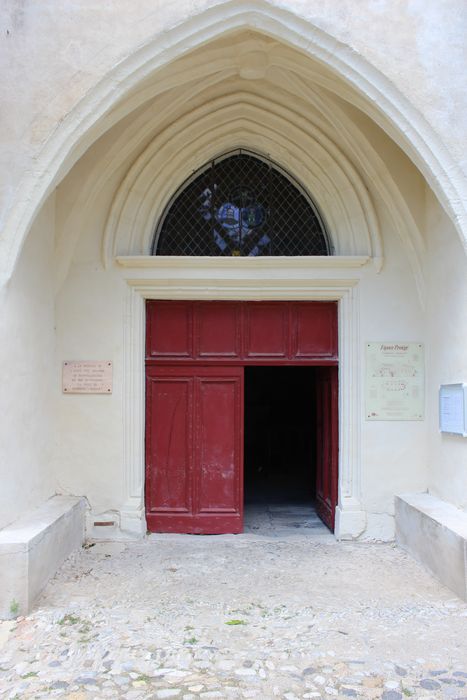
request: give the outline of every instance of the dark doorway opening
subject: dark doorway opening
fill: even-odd
[[[316,493],[316,423],[315,396],[315,377],[320,368],[310,367],[255,367],[245,367],[245,431],[244,476],[245,504],[313,506]]]

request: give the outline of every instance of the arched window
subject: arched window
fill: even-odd
[[[269,162],[245,152],[236,152],[215,160],[185,183],[166,208],[155,235],[152,253],[157,255],[204,256],[307,256],[332,254],[324,226],[314,205],[299,185]]]

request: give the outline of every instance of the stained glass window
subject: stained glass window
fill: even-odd
[[[167,207],[156,232],[152,252],[157,255],[206,256],[306,256],[332,254],[324,226],[315,207],[300,186],[271,163],[245,152],[237,152],[214,161],[185,184]]]

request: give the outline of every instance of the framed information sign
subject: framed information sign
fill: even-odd
[[[467,384],[462,383],[441,385],[439,392],[439,431],[467,437]]]
[[[366,346],[366,420],[424,420],[424,344],[412,342],[368,342]]]

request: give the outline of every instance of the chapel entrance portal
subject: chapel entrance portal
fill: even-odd
[[[338,410],[337,304],[333,302],[173,302],[148,301],[147,307],[146,380],[146,517],[149,531],[212,534],[243,532],[243,503],[298,504],[313,508],[330,529],[334,529],[334,514],[337,503]]]

